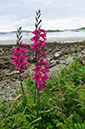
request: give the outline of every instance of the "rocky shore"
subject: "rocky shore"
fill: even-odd
[[[14,67],[11,63],[11,62],[13,59],[12,55],[14,51],[15,45],[0,45],[0,102],[4,102],[6,100],[13,100],[14,96],[15,96],[19,93],[20,89],[20,84],[18,79],[19,73]],[[51,43],[46,43],[47,47],[47,52],[46,50],[47,55],[46,59],[49,61],[49,65],[50,71],[48,74],[50,76],[60,72],[60,68],[65,66],[69,64],[69,63],[73,61],[73,58],[68,54],[70,54],[77,57],[80,63],[83,65],[83,61],[85,64],[85,41],[83,42],[67,43],[63,44],[55,42]],[[35,58],[33,52],[30,48],[30,45],[28,45],[29,50],[28,53],[28,58],[29,63],[28,66],[28,70],[23,73],[23,75],[26,75],[28,77],[33,77],[33,73],[34,74],[32,70],[35,66]],[[79,54],[78,52],[79,50]],[[24,85],[25,87],[25,84]]]

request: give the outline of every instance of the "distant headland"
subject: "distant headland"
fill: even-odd
[[[57,29],[53,30],[55,29],[49,29],[45,31],[47,32],[58,32],[71,31],[76,31],[74,32],[81,31],[85,31],[85,27],[80,27],[82,28],[72,29],[65,29],[59,30],[61,29]],[[17,33],[17,30],[13,31],[7,32],[0,32],[0,36],[2,34],[13,33]],[[32,31],[30,30],[22,30],[23,33],[32,33]]]
[[[51,29],[45,31],[47,32],[58,32],[71,31],[85,31],[85,27],[80,27],[82,28],[72,29],[66,29],[62,30],[56,29],[58,30],[53,30]]]

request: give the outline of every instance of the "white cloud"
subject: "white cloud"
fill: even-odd
[[[60,30],[65,29],[73,29],[85,26],[85,21],[84,23],[85,19],[85,18],[81,17],[76,17],[78,18],[68,18],[62,19],[48,20],[44,20],[43,23],[43,27],[47,29],[62,29]]]
[[[0,31],[6,31],[15,30],[18,28],[16,27],[22,26],[23,29],[27,29],[29,30],[34,28],[35,21],[34,19],[35,15],[35,11],[38,9],[41,9],[42,14],[41,17],[43,20],[42,24],[44,28],[49,29],[64,29],[75,28],[85,26],[85,16],[84,11],[85,13],[85,6],[84,8],[85,2],[85,0],[50,0],[15,0],[0,0]]]
[[[34,17],[23,18],[19,20],[17,18],[15,15],[7,15],[5,16],[0,16],[0,31],[10,31],[15,30],[19,27],[22,26],[23,29],[31,30],[35,29],[33,28],[34,24]]]

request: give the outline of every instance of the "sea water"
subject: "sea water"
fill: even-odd
[[[47,42],[58,42],[62,43],[69,42],[67,43],[72,42],[80,42],[85,41],[85,31],[77,31],[79,32],[73,31],[63,31],[61,32],[47,32],[47,36],[46,39],[47,37]],[[9,33],[5,32],[7,33],[0,33],[0,44],[16,44],[16,39],[17,41],[16,34],[16,33],[7,32]],[[22,35],[23,36],[22,39],[23,43],[32,44],[32,41],[30,40],[33,36],[33,35],[30,31],[29,33],[27,32],[23,32]]]

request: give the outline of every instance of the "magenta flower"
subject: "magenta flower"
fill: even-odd
[[[29,45],[25,44],[20,44],[20,46],[25,47],[27,50],[28,47],[27,46]]]
[[[19,59],[18,58],[14,59],[11,63],[16,65],[14,67],[18,69],[20,69],[19,63],[20,63]]]
[[[23,69],[27,70],[27,66],[26,65],[30,62],[25,61],[28,59],[27,54],[28,49],[26,48],[22,48],[21,44],[19,48],[19,46],[13,50],[15,51],[13,55],[11,55],[17,59],[15,59],[10,63],[15,64],[15,66],[19,71],[20,74],[23,70]],[[23,45],[23,44],[22,43],[22,45]]]
[[[18,38],[17,47],[14,49],[14,54],[12,56],[16,58],[11,63],[15,65],[14,67],[18,69],[20,74],[23,72],[24,69],[27,70],[28,67],[27,66],[28,63],[30,63],[27,61],[28,57],[27,57],[27,52],[28,52],[27,44],[23,44],[20,41],[22,37],[22,36],[20,36],[21,32],[19,32],[19,34],[17,34],[17,38]],[[19,30],[20,31],[20,30]]]
[[[48,64],[49,62],[48,61],[44,61],[43,58],[46,58],[46,53],[45,52],[47,48],[46,44],[45,46],[46,36],[46,31],[44,29],[40,29],[40,27],[38,28],[39,25],[42,20],[41,19],[38,23],[38,18],[36,18],[36,20],[37,24],[35,24],[36,28],[32,33],[35,35],[31,38],[31,41],[35,41],[34,42],[31,47],[33,50],[34,51],[36,52],[37,65],[33,71],[35,72],[33,80],[35,80],[36,84],[37,83],[39,91],[43,90],[41,89],[45,87],[46,87],[46,81],[48,78],[47,72],[48,73],[49,72],[49,68]]]
[[[21,78],[27,78],[27,76],[21,76]]]

